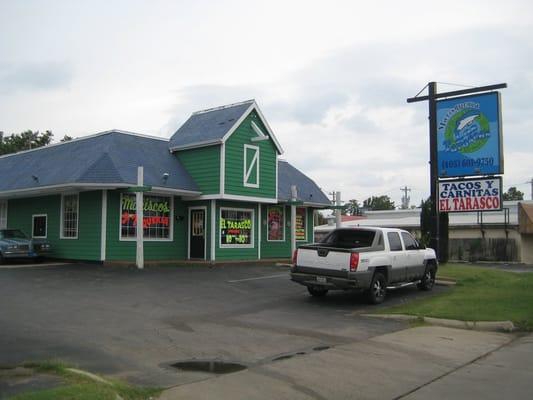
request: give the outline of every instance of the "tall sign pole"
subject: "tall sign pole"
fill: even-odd
[[[430,177],[430,187],[431,213],[430,220],[430,245],[436,252],[439,260],[447,258],[446,249],[441,249],[440,242],[438,190],[439,178],[439,174],[438,123],[438,99],[449,98],[476,93],[491,91],[507,87],[506,83],[458,90],[447,92],[437,93],[437,82],[429,82],[427,86],[428,90],[428,96],[417,96],[407,99],[408,103],[424,101],[428,101],[429,109]],[[462,121],[460,128],[473,124],[475,118],[480,115],[466,116]],[[472,173],[461,175],[451,175],[448,173],[442,175],[443,179],[451,178],[455,176],[464,176],[469,175],[474,176],[483,175],[480,169]],[[453,151],[453,146],[457,147],[456,139],[453,137],[453,143],[448,144]],[[472,152],[476,149],[474,148],[464,150],[468,152]],[[494,172],[484,174],[487,175],[493,174]],[[468,165],[471,160],[466,160]],[[501,170],[495,172],[501,174]],[[446,227],[447,223],[442,225]]]
[[[440,239],[439,220],[437,198],[438,175],[437,152],[437,105],[436,101],[437,87],[437,82],[429,82],[428,87],[429,120],[430,150],[430,186],[431,206],[430,221],[431,219],[430,230],[430,247],[434,249],[439,260],[440,258],[440,249],[439,245]]]

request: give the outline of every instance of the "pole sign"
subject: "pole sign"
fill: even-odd
[[[503,159],[502,142],[500,92],[487,93],[453,98],[437,101],[437,144],[438,178],[503,174]]]
[[[461,212],[484,211],[496,211],[502,209],[502,203],[501,199],[502,193],[502,180],[499,176],[494,178],[474,179],[448,180],[439,182],[439,198],[438,202],[439,208],[439,212]]]

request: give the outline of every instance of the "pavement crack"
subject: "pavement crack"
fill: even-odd
[[[274,379],[290,384],[293,389],[306,395],[307,395],[316,400],[328,400],[328,398],[323,396],[315,391],[306,386],[301,385],[295,381],[295,380],[288,376],[278,372],[266,369],[262,367],[256,367],[252,369],[251,368],[250,372],[265,376]]]
[[[515,335],[511,340],[499,346],[494,349],[471,360],[450,370],[443,374],[438,376],[423,384],[418,386],[407,392],[398,396],[393,398],[392,400],[399,400],[405,398],[410,395],[427,386],[454,373],[459,370],[475,363],[504,348],[505,347],[510,345],[519,339],[520,335]]]

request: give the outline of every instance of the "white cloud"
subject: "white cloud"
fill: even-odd
[[[409,186],[414,204],[428,194],[428,164],[427,105],[404,102],[430,80],[475,85],[508,82],[510,87],[503,91],[504,137],[506,173],[504,182],[523,182],[533,174],[531,156],[533,124],[529,118],[533,111],[530,99],[533,86],[531,37],[533,5],[530,1],[450,1],[430,4],[426,1],[395,2],[382,0],[373,2],[347,1],[202,1],[193,2],[171,1],[96,1],[86,2],[3,2],[0,6],[0,102],[0,130],[17,133],[26,129],[52,129],[59,138],[65,133],[76,136],[117,128],[169,137],[194,110],[256,97],[286,152],[286,158],[313,178],[327,190],[343,190],[343,197],[361,199],[374,194],[388,194],[399,204],[403,185]],[[457,88],[439,83],[439,91]]]

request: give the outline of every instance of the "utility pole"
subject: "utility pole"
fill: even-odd
[[[335,209],[336,223],[336,228],[338,229],[342,227],[341,206],[341,192],[339,191],[337,191],[335,196],[335,200],[337,208]]]
[[[405,187],[400,189],[400,190],[404,192],[404,196],[402,196],[402,204],[401,208],[404,209],[408,209],[409,207],[410,197],[408,196],[408,192],[410,192],[412,190],[406,186]]]

